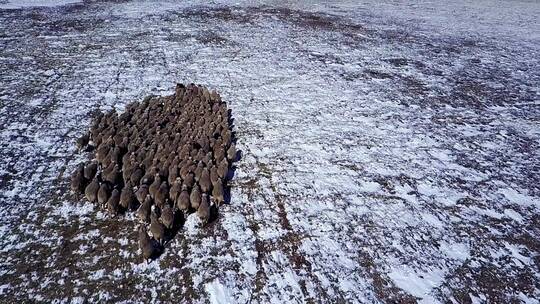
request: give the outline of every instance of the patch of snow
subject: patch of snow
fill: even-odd
[[[0,2],[0,9],[16,9],[34,7],[50,7],[61,6],[69,4],[81,3],[83,0],[14,0],[8,0],[10,1]]]
[[[63,201],[61,206],[52,209],[52,214],[63,217],[65,219],[69,218],[72,216],[79,216],[79,217],[87,215],[94,210],[94,205],[88,202],[75,204],[72,202],[67,201]]]
[[[514,220],[519,223],[521,223],[523,222],[523,218],[518,212],[513,209],[505,209],[504,211],[504,215]]]
[[[215,280],[211,282],[204,285],[205,292],[208,294],[210,303],[215,304],[226,304],[237,303],[230,295],[230,293],[226,286],[222,285],[219,280]]]
[[[505,248],[509,251],[512,257],[517,263],[520,267],[525,267],[531,264],[531,258],[526,256],[522,255],[520,246],[514,245],[515,244],[510,244],[505,242],[504,244]]]
[[[92,280],[99,280],[103,278],[105,274],[105,269],[98,269],[100,270],[95,271],[91,274],[89,278]]]
[[[540,299],[538,299],[532,298],[526,295],[522,292],[521,291],[518,295],[519,298],[523,303],[528,304],[536,304],[540,303]]]
[[[416,271],[413,269],[404,265],[400,266],[398,266],[388,273],[388,275],[397,286],[406,292],[420,299],[420,303],[432,303],[437,302],[430,293],[434,288],[438,287],[443,280],[444,276],[444,271],[437,269],[426,271]]]
[[[201,224],[202,224],[196,213],[191,213],[193,214],[189,214],[185,220],[183,228],[185,229],[185,233],[186,233],[190,235],[196,235],[200,232],[201,228]]]
[[[511,203],[520,205],[525,206],[534,206],[538,208],[540,205],[540,200],[528,195],[523,193],[524,192],[523,190],[519,191],[516,190],[512,188],[502,188],[504,189],[499,189],[498,192],[504,195]]]
[[[452,259],[455,259],[460,261],[463,262],[470,257],[470,249],[468,245],[464,243],[453,243],[441,242],[440,245],[440,250],[448,257]]]
[[[129,244],[129,240],[128,239],[124,237],[125,238],[120,238],[117,240],[119,244],[123,246],[127,246]]]
[[[10,289],[11,287],[11,285],[7,283],[6,284],[0,285],[0,295],[4,294],[4,293],[6,289]]]
[[[360,190],[364,192],[375,192],[379,191],[381,187],[379,183],[375,182],[371,182],[369,181],[367,182],[363,182],[361,187]]]

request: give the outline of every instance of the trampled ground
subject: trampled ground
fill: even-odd
[[[85,302],[107,301],[142,302],[280,303],[379,302],[537,303],[540,296],[540,93],[540,4],[535,1],[437,1],[433,3],[384,1],[295,4],[283,2],[186,3],[121,1],[75,3],[62,6],[32,7],[34,1],[25,1],[23,9],[9,1],[0,1],[0,18],[0,302]],[[201,83],[219,91],[232,108],[242,160],[237,163],[230,204],[223,208],[217,221],[201,230],[192,217],[158,260],[146,265],[138,252],[134,216],[110,219],[104,211],[69,194],[68,175],[84,157],[76,153],[74,140],[87,129],[92,110],[122,106],[150,94],[171,94],[176,81]]]

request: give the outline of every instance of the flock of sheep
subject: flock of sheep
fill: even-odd
[[[146,261],[158,255],[165,241],[189,213],[195,212],[204,226],[209,220],[212,212],[225,202],[225,189],[232,163],[236,161],[237,155],[230,111],[217,93],[202,86],[177,84],[174,95],[164,97],[148,96],[143,101],[128,104],[123,113],[117,114],[114,110],[96,115],[88,133],[77,140],[78,149],[94,151],[94,158],[88,162],[79,164],[71,177],[71,188],[74,192],[83,193],[90,202],[102,205],[113,216],[123,212],[134,211],[142,223],[139,228],[139,246]],[[149,229],[152,239],[148,234]]]

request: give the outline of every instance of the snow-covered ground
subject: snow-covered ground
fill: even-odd
[[[16,9],[18,1],[0,1],[0,256],[0,302],[132,302],[291,303],[310,302],[537,303],[540,296],[540,54],[540,3],[536,1],[369,1],[357,1],[293,3],[289,1],[217,3],[94,1],[57,6]],[[176,82],[196,82],[217,89],[232,108],[242,156],[233,181],[231,204],[224,207],[217,221],[201,231],[192,217],[158,260],[146,265],[138,252],[133,216],[112,219],[96,207],[68,194],[67,174],[85,157],[75,153],[74,139],[86,130],[92,110],[119,108],[150,93],[170,94]]]
[[[54,7],[69,4],[79,3],[83,1],[77,0],[0,0],[0,9],[17,9],[29,7]]]

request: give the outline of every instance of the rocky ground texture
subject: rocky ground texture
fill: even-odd
[[[79,302],[114,301],[272,303],[384,302],[537,303],[540,296],[540,146],[540,54],[540,4],[535,1],[461,1],[443,2],[345,1],[328,3],[290,4],[276,2],[192,3],[120,1],[63,2],[61,6],[15,8],[9,0],[0,3],[0,302]],[[203,230],[189,220],[158,260],[146,264],[138,253],[135,217],[109,218],[102,209],[69,195],[69,174],[85,157],[76,153],[74,141],[88,129],[93,110],[122,110],[126,104],[150,94],[168,95],[177,82],[203,84],[218,91],[233,111],[241,159],[236,165],[229,204],[222,207],[219,218]]]

